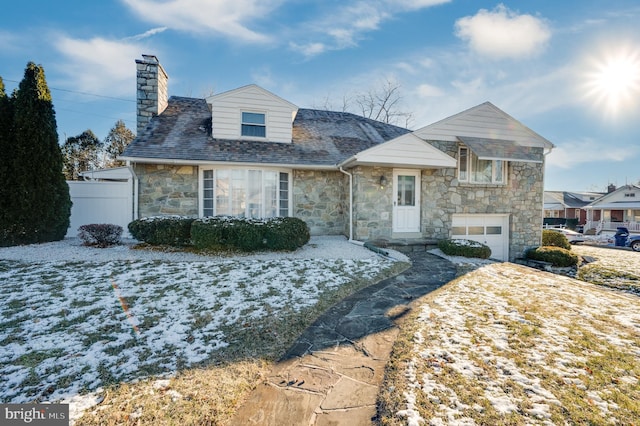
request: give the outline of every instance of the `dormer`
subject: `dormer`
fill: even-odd
[[[299,107],[256,85],[252,84],[205,98],[211,108],[212,114],[212,136],[217,139],[233,139],[288,143],[292,143],[292,125]]]

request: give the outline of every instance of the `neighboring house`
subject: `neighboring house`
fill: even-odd
[[[544,157],[554,145],[488,102],[414,131],[372,120],[349,113],[300,108],[256,85],[250,85],[202,99],[167,96],[167,75],[155,56],[144,55],[137,63],[138,99],[138,135],[121,156],[134,170],[136,178],[137,217],[174,214],[194,216],[231,215],[249,217],[293,216],[305,220],[313,235],[345,235],[355,241],[467,238],[487,243],[492,249],[493,257],[512,261],[526,249],[540,244],[543,201]]]
[[[561,218],[568,219],[578,219],[577,224],[582,225],[586,224],[587,215],[587,211],[584,207],[604,195],[604,193],[590,192],[544,191],[544,219],[557,219]]]
[[[616,231],[617,227],[625,227],[632,232],[640,232],[640,186],[636,185],[626,185],[608,193],[585,207],[587,211],[587,221],[585,225],[585,231],[592,229],[597,233],[601,231]]]

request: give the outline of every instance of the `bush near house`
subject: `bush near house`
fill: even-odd
[[[191,245],[191,226],[195,218],[180,216],[159,216],[157,217],[150,217],[138,219],[128,224],[128,229],[132,236],[139,241],[154,245],[186,246]]]
[[[123,230],[121,226],[110,224],[86,224],[88,225],[83,225],[78,228],[79,232],[78,237],[82,240],[84,245],[89,246],[106,247],[120,244]]]
[[[247,252],[262,250],[281,250],[292,251],[305,245],[310,239],[309,229],[305,222],[299,219],[289,217],[283,218],[279,217],[266,219],[255,219],[220,216],[199,219],[193,222],[191,232],[193,244],[198,249],[235,249]]]
[[[450,240],[440,240],[438,243],[438,248],[447,255],[454,256],[460,256],[474,258],[488,259],[491,254],[491,249],[486,245],[475,241],[463,239],[454,239]]]
[[[571,250],[571,245],[565,235],[559,232],[551,230],[543,230],[542,235],[542,246],[549,246],[558,247],[562,248],[566,250]]]
[[[165,245],[181,247],[192,245],[199,249],[208,250],[238,250],[248,252],[260,250],[278,250],[293,251],[305,245],[310,239],[309,229],[305,222],[297,218],[285,217],[280,217],[265,219],[254,219],[224,216],[209,217],[200,219],[181,216],[170,216],[166,217],[149,217],[136,220],[128,224],[129,231],[135,239],[153,245]]]
[[[561,247],[551,246],[544,246],[527,250],[525,253],[525,258],[533,260],[548,262],[557,267],[569,267],[577,265],[579,257],[568,250]]]

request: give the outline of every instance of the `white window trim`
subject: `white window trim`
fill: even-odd
[[[238,167],[205,165],[198,167],[198,216],[202,218],[204,215],[204,171],[214,171],[215,176],[215,170],[226,170],[230,171],[235,170],[242,170],[244,171],[253,170],[277,172],[278,176],[276,192],[277,192],[277,201],[278,217],[280,212],[279,179],[279,173],[287,173],[289,176],[287,184],[288,202],[287,215],[289,218],[292,214],[293,188],[293,173],[292,169],[287,169],[268,167]],[[216,209],[215,202],[215,177],[214,180],[214,213]]]
[[[507,177],[508,161],[502,160],[492,160],[492,177],[491,182],[477,182],[472,180],[473,175],[472,170],[473,158],[477,156],[466,146],[460,146],[458,150],[457,173],[458,181],[476,185],[507,185]],[[460,178],[461,173],[460,168],[461,163],[460,159],[462,150],[466,150],[466,178]],[[503,166],[502,169],[502,181],[496,181],[496,161],[501,161]]]
[[[269,121],[268,112],[264,110],[246,109],[241,109],[239,115],[239,134],[241,139],[250,140],[262,140],[260,141],[268,140],[269,133],[268,130],[268,125]],[[243,124],[256,125],[252,123],[243,123],[243,113],[261,114],[264,115],[265,121],[264,127],[265,129],[265,137],[259,136],[247,136],[242,134],[242,128]]]

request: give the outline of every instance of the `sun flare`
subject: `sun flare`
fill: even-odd
[[[622,112],[637,102],[640,95],[640,54],[636,51],[620,50],[616,52],[610,52],[602,58],[593,61],[587,76],[587,94],[589,98],[595,99],[598,105],[606,108],[607,112],[615,115]]]

